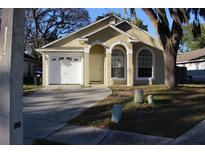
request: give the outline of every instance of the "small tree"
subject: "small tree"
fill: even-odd
[[[205,18],[205,9],[185,9],[187,8],[179,9],[181,8],[176,9],[172,8],[168,9],[159,8],[149,8],[147,9],[145,8],[141,10],[143,10],[149,18],[156,29],[164,50],[165,70],[165,85],[170,89],[174,89],[176,86],[175,74],[176,68],[176,60],[177,54],[181,40],[182,40],[183,31],[182,26],[188,23],[190,19],[191,13],[194,17],[193,26],[193,35],[197,37],[200,33],[200,22],[199,17],[201,16],[204,20]],[[132,16],[136,16],[134,9],[130,9]],[[168,13],[172,19],[171,23],[168,19]]]

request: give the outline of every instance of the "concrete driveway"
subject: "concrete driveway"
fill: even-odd
[[[104,87],[100,87],[82,88],[79,86],[57,85],[59,86],[48,86],[34,93],[24,97],[24,109],[23,107],[24,115],[24,138],[25,144],[29,144],[35,139],[44,138],[49,135],[65,127],[66,122],[73,118],[77,116],[82,112],[96,104],[96,101],[101,100],[105,98],[111,94],[111,89]]]

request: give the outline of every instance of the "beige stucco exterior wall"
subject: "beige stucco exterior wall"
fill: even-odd
[[[140,38],[140,41],[144,43],[153,47],[158,48],[162,50],[162,48],[161,44],[159,40],[155,39],[149,34],[145,31],[141,29],[139,29],[135,27],[134,28],[127,31],[127,33],[128,33],[135,36],[136,38]]]
[[[152,44],[157,41],[147,35],[144,31],[135,30],[135,35],[140,38],[146,43],[133,43],[135,44],[130,43],[128,37],[124,34],[118,32],[111,28],[107,28],[96,33],[88,37],[88,42],[85,42],[85,44],[80,44],[79,39],[80,37],[100,28],[108,24],[110,20],[106,20],[100,23],[99,23],[81,31],[68,39],[64,39],[64,40],[54,44],[50,47],[61,48],[67,48],[65,47],[74,48],[84,48],[85,51],[84,56],[84,70],[83,68],[84,86],[88,86],[90,82],[90,55],[89,51],[93,45],[98,44],[102,45],[105,50],[104,55],[104,84],[108,86],[115,84],[126,84],[130,86],[134,84],[147,84],[150,82],[147,80],[136,80],[136,73],[137,69],[136,67],[137,59],[136,54],[141,47],[148,47],[153,50],[155,57],[155,66],[154,70],[155,72],[154,77],[153,84],[164,84],[164,61],[163,52],[156,48],[160,46],[157,42],[155,48],[155,44],[151,46],[146,44]],[[111,52],[112,48],[117,45],[120,45],[126,48],[126,66],[127,64],[126,71],[126,76],[124,80],[112,80],[111,75]],[[43,73],[46,74],[45,61],[43,61]],[[46,84],[46,78],[47,77],[43,76],[44,84]],[[95,47],[96,52],[100,51]],[[127,31],[130,32],[132,31]]]
[[[97,39],[99,43],[100,42],[105,45],[108,49],[110,53],[108,54],[107,55],[105,59],[106,67],[105,67],[106,69],[105,74],[107,79],[105,79],[107,85],[118,84],[122,83],[123,84],[128,84],[126,85],[131,86],[134,84],[133,75],[134,77],[133,62],[133,57],[131,53],[130,54],[130,50],[132,50],[132,45],[129,41],[128,37],[125,35],[118,32],[117,32],[111,28],[107,28],[107,29],[101,31],[89,37],[88,44],[93,45],[91,44],[95,43]],[[124,80],[120,80],[114,81],[111,79],[111,51],[114,46],[121,46],[125,48],[126,52],[126,66],[128,66],[126,69],[126,76]]]

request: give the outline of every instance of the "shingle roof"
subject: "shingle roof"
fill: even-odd
[[[205,56],[205,48],[200,49],[196,50],[195,50],[181,54],[178,54],[177,57],[177,62],[190,61],[201,57]]]
[[[163,50],[162,46],[159,40],[150,36],[150,34],[146,32],[137,26],[136,25],[132,27],[136,30],[133,31],[132,29],[130,32],[122,31],[121,29],[117,28],[117,25],[127,22],[125,23],[132,25],[129,21],[123,19],[115,15],[113,15],[111,16],[108,16],[106,17],[93,23],[78,30],[61,38],[54,41],[48,44],[47,44],[40,49],[38,50],[42,50],[42,48],[46,48],[53,44],[61,41],[66,39],[87,28],[88,28],[96,23],[103,21],[103,20],[111,18],[113,16],[114,17],[118,19],[120,21],[114,25],[107,25],[104,27],[108,26],[116,29],[117,30],[122,32],[133,39],[133,40],[137,40],[144,43],[149,45],[160,49]],[[92,34],[92,31],[91,32]]]

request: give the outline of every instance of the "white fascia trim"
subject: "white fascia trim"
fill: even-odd
[[[176,64],[182,64],[191,63],[204,62],[205,60],[205,59],[202,59],[198,60],[192,60],[186,61],[176,62]]]
[[[76,34],[78,32],[87,28],[96,24],[109,18],[111,17],[109,16],[106,17],[100,20],[94,22],[76,31],[74,31],[74,32],[64,36],[64,37],[58,39],[50,43],[43,46],[42,48],[48,47],[49,46],[66,38],[71,36],[72,35]],[[113,16],[119,19],[119,20],[123,20],[123,19],[115,15],[111,15]]]
[[[81,39],[87,39],[87,37],[92,35],[96,33],[109,27],[111,26],[107,25],[94,31],[81,37]]]
[[[117,77],[113,77],[110,79],[118,81],[123,81],[127,79],[124,77],[123,78]]]
[[[80,38],[77,40],[82,41],[88,41],[88,38]]]
[[[115,24],[114,26],[117,26],[124,22],[126,22],[126,20],[122,20],[121,22]]]
[[[110,27],[111,28],[118,32],[127,36],[129,38],[133,38],[131,39],[135,40],[135,38],[129,34],[125,32],[114,26],[110,25],[107,25],[99,29],[97,29],[97,30],[90,33],[82,37],[83,39],[96,33],[100,31]]]
[[[83,49],[53,49],[39,48],[41,49],[36,49],[36,51],[43,52],[47,52],[51,51],[49,52],[60,51],[65,51],[69,52],[70,51],[75,51],[82,52],[85,50]]]
[[[137,39],[130,39],[129,37],[129,42],[132,43],[141,42]]]
[[[125,32],[114,26],[110,25],[110,27],[114,29],[120,33],[124,34],[125,35],[129,38],[132,38],[134,41],[135,38],[129,34]]]

